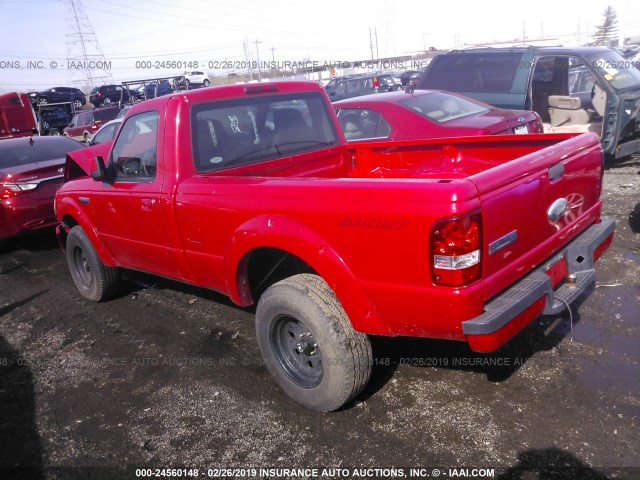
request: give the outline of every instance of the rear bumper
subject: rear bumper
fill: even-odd
[[[592,225],[552,258],[541,266],[487,303],[483,314],[470,320],[462,322],[462,329],[472,349],[479,352],[488,352],[496,350],[541,314],[553,315],[561,312],[568,305],[577,299],[580,295],[595,279],[595,270],[594,265],[600,250],[608,248],[616,223],[611,219],[602,219],[601,223]],[[554,265],[565,259],[568,277],[566,282],[554,290],[551,277],[545,273]]]
[[[35,200],[31,199],[26,195],[20,195],[7,200],[0,200],[0,239],[8,238],[37,229],[51,226],[57,223],[53,209],[53,198]]]

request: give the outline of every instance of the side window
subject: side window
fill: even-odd
[[[339,81],[336,86],[335,89],[335,93],[338,94],[344,94],[346,90],[346,81]]]
[[[83,113],[79,115],[78,120],[78,126],[85,126],[91,124],[93,121],[93,114],[92,114],[88,112],[87,113]]]
[[[158,111],[151,111],[134,115],[128,118],[123,125],[114,145],[111,161],[116,171],[116,181],[140,182],[153,180],[156,175],[157,149]]]
[[[388,138],[391,133],[391,128],[388,122],[376,111],[369,109],[364,109],[354,108],[352,109],[341,109],[338,115],[339,121],[341,125],[346,139],[349,141],[378,138]]]

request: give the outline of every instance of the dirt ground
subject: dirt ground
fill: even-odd
[[[400,468],[395,474],[413,478],[588,479],[640,479],[640,156],[608,168],[605,175],[604,212],[618,222],[613,246],[598,263],[596,285],[573,306],[571,315],[539,319],[501,351],[489,356],[475,354],[458,342],[373,338],[376,364],[370,386],[353,404],[339,412],[322,414],[297,406],[281,393],[261,362],[254,331],[252,311],[238,308],[221,295],[149,276],[130,274],[133,288],[120,298],[99,305],[82,301],[73,284],[64,258],[51,231],[3,243],[0,252],[0,479],[137,478],[135,468],[198,468],[198,478],[319,478],[320,472],[250,472],[219,470],[237,468],[340,468],[328,478],[356,478],[358,473],[372,474],[365,478],[390,478],[394,471],[357,471],[356,467]],[[175,478],[196,478],[176,472]],[[423,466],[421,473],[408,470]]]

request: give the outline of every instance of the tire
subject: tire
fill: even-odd
[[[38,99],[38,104],[41,105],[46,105],[48,102],[47,98],[41,97],[39,98]]]
[[[205,87],[205,88],[209,86],[210,85],[210,81],[207,79],[206,78],[203,82],[203,87]]]
[[[61,135],[60,131],[56,128],[50,129],[48,135],[51,136],[59,136]]]
[[[77,110],[81,109],[83,105],[81,100],[79,99],[75,99],[73,102],[74,108]]]
[[[284,392],[295,401],[308,408],[320,411],[334,411],[345,405],[361,392],[369,380],[372,366],[371,344],[367,336],[354,330],[344,310],[328,285],[322,278],[311,274],[299,274],[276,283],[265,291],[258,303],[256,314],[256,328],[257,338],[263,358],[269,371]]]
[[[105,300],[116,295],[119,283],[119,272],[118,268],[107,267],[103,264],[83,229],[79,226],[75,226],[69,232],[66,242],[66,257],[73,281],[81,295],[86,299],[96,302]]]
[[[102,104],[106,106],[106,105],[110,105],[112,103],[110,98],[109,97],[105,97],[102,103]]]
[[[87,143],[90,141],[90,134],[88,132],[84,132],[83,137],[83,141]]]
[[[190,89],[190,82],[189,80],[185,80],[184,86],[185,84],[185,89],[188,90]]]

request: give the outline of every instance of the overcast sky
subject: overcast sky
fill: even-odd
[[[134,0],[74,0],[81,3],[116,82],[181,73],[186,68],[163,68],[162,61],[197,62],[199,69],[215,75],[214,66],[235,66],[246,59],[245,42],[252,60],[284,62],[307,60],[318,62],[371,59],[370,32],[380,58],[419,52],[426,47],[449,48],[459,45],[515,40],[551,37],[566,45],[575,45],[594,33],[607,5],[612,5],[618,16],[620,29],[632,36],[640,36],[640,2],[625,0],[554,0],[481,2],[469,0],[438,2],[423,0],[312,1],[296,0]],[[79,55],[80,43],[73,44],[69,35],[78,31],[74,16],[69,14],[70,0],[0,0],[0,91],[18,90],[31,91],[59,85],[73,85],[86,74],[67,64],[67,53]],[[95,46],[85,42],[89,54],[96,53]],[[89,25],[81,24],[80,31],[89,32]],[[105,75],[96,68],[94,76]]]

